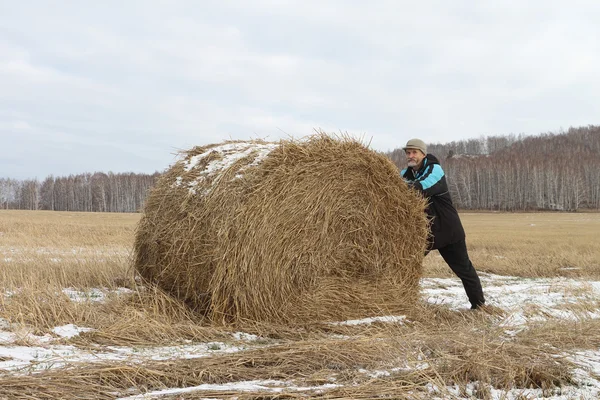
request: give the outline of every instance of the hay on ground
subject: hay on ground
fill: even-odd
[[[242,320],[283,323],[346,319],[408,306],[416,301],[422,262],[428,232],[423,199],[403,182],[396,167],[384,156],[349,138],[334,138],[321,134],[299,141],[264,142],[259,140],[247,142],[231,141],[191,149],[161,177],[147,199],[143,216],[137,228],[134,252],[134,267],[144,279],[159,286],[204,314],[213,322],[238,322]]]

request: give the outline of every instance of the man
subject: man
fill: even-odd
[[[436,157],[427,153],[426,143],[419,139],[410,139],[404,148],[409,167],[401,171],[401,175],[410,187],[421,192],[429,202],[426,210],[431,222],[431,232],[433,239],[429,242],[427,253],[431,250],[437,249],[445,261],[453,271],[461,280],[471,305],[471,309],[476,309],[484,305],[485,301],[479,277],[469,258],[466,246],[464,230],[457,211],[453,205],[448,189],[444,172]]]

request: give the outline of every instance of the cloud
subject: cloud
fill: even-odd
[[[4,145],[0,148],[0,167],[7,176],[23,177],[62,174],[95,169],[149,171],[164,169],[172,160],[173,150],[232,138],[306,136],[316,127],[335,132],[346,131],[369,140],[375,149],[386,150],[401,146],[410,137],[420,137],[431,142],[443,142],[489,134],[538,133],[570,126],[597,123],[600,107],[594,97],[600,88],[600,53],[597,42],[600,5],[594,1],[577,0],[567,5],[559,1],[504,2],[438,1],[419,3],[339,1],[326,2],[262,0],[250,2],[234,1],[153,1],[137,2],[65,3],[61,7],[45,2],[20,1],[0,10],[0,133]],[[20,163],[15,154],[39,154],[39,159]]]

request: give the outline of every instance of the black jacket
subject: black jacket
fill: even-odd
[[[411,167],[402,170],[401,174],[407,183],[415,189],[420,191],[427,199],[429,203],[426,210],[428,215],[431,220],[431,233],[433,237],[433,241],[429,243],[429,249],[438,249],[465,239],[465,234],[457,211],[453,205],[449,192],[444,172],[437,158],[431,154],[427,154],[420,169],[415,173]]]

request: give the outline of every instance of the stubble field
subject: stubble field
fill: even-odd
[[[447,399],[458,398],[505,399],[594,399],[600,397],[600,214],[594,213],[461,213],[471,257],[481,276],[488,303],[495,307],[489,312],[470,311],[463,289],[436,251],[426,257],[420,305],[399,316],[382,313],[351,321],[315,321],[313,325],[291,327],[255,325],[210,327],[179,303],[136,280],[129,266],[137,214],[71,213],[0,211],[0,399],[221,398],[374,398]]]

